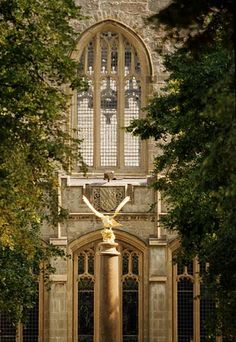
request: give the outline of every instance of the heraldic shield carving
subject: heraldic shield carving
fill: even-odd
[[[93,188],[92,192],[93,202],[94,207],[98,210],[109,212],[115,210],[119,203],[124,199],[125,195],[125,191],[124,187],[100,187],[98,188]]]

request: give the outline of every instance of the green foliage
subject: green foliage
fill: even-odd
[[[156,173],[165,171],[166,176],[155,184],[156,189],[160,189],[171,204],[170,211],[163,220],[165,228],[177,230],[181,240],[180,258],[186,262],[197,255],[201,263],[209,263],[209,267],[203,275],[203,279],[207,286],[208,294],[217,301],[216,320],[212,329],[212,335],[222,334],[229,339],[236,338],[236,327],[234,323],[234,317],[236,310],[236,228],[236,125],[234,83],[234,56],[232,36],[232,14],[229,9],[233,6],[232,1],[220,2],[211,1],[205,2],[197,1],[189,2],[178,0],[157,15],[158,21],[170,25],[167,37],[180,43],[180,35],[174,38],[175,29],[188,28],[188,35],[183,39],[181,47],[165,58],[165,63],[169,76],[163,94],[156,95],[147,108],[146,119],[134,120],[128,130],[144,139],[153,137],[162,150],[162,154],[157,156],[155,162]]]
[[[69,57],[70,52],[74,47],[76,35],[71,24],[74,20],[81,20],[80,8],[76,7],[73,0],[1,0],[0,5],[0,261],[0,310],[5,309],[16,321],[31,306],[35,290],[35,280],[38,275],[39,265],[60,252],[50,246],[43,246],[40,241],[40,227],[45,220],[50,220],[51,224],[56,224],[60,218],[57,202],[57,175],[56,170],[63,168],[67,170],[71,159],[75,157],[79,160],[82,170],[86,170],[78,148],[79,140],[72,138],[66,130],[67,124],[67,115],[70,98],[71,89],[81,89],[87,85],[78,75],[78,64]]]

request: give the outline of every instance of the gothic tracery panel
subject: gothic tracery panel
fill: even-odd
[[[92,37],[85,47],[80,58],[80,72],[86,76],[89,85],[89,89],[77,95],[78,121],[79,138],[83,139],[81,147],[81,152],[87,165],[96,169],[103,168],[112,167],[116,169],[126,169],[139,168],[141,165],[141,146],[140,139],[129,134],[123,128],[128,126],[132,120],[140,117],[143,99],[142,93],[144,88],[143,83],[147,78],[143,72],[138,50],[122,33],[114,31],[110,29],[99,32]]]

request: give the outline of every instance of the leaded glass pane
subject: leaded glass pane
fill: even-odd
[[[139,260],[138,255],[134,254],[132,256],[132,270],[133,274],[138,275],[139,273]]]
[[[83,74],[85,70],[84,71],[85,65],[85,50],[82,54],[81,58],[80,59],[78,70],[78,73],[82,73]]]
[[[123,296],[122,300],[123,304],[123,341],[138,341],[138,305],[139,307],[138,298],[138,284],[136,280],[128,278],[124,280],[123,285]]]
[[[15,327],[4,312],[0,312],[0,341],[3,342],[15,342],[16,336],[16,331]]]
[[[94,70],[94,43],[93,41],[89,43],[87,49],[87,72],[90,74],[92,74]]]
[[[193,338],[193,284],[189,279],[185,278],[181,278],[178,283],[178,289],[177,291],[178,295],[177,299],[178,305],[178,341],[181,342],[190,342]]]
[[[101,43],[101,73],[104,74],[107,72],[107,59],[108,49],[107,42],[104,40],[102,40]]]
[[[100,129],[101,151],[101,166],[117,166],[117,93],[116,80],[108,78],[102,80],[101,89],[101,108]]]
[[[93,133],[93,126],[94,128],[93,119],[94,112],[93,105],[93,88],[92,83],[93,82],[89,81],[89,90],[84,92],[78,93],[78,130],[78,137],[83,140],[80,146],[81,152],[85,162],[89,166],[93,166],[93,140],[94,142]]]
[[[141,71],[141,66],[137,52],[135,52],[134,56],[135,70],[137,74],[138,72],[138,75]]]
[[[78,274],[83,274],[85,271],[85,255],[83,254],[79,254],[78,257]]]
[[[125,68],[124,72],[125,76],[128,75],[131,70],[132,54],[131,46],[129,42],[127,41],[125,41],[125,53],[124,60]]]
[[[215,327],[215,321],[214,323],[215,315],[214,317],[215,309],[215,303],[211,297],[210,299],[210,297],[206,290],[205,286],[201,283],[200,298],[200,341],[203,342],[207,342],[208,340],[207,328],[208,328],[210,324]]]
[[[125,253],[124,252],[123,256],[122,271],[123,269],[122,273],[123,275],[128,274],[129,270],[129,254]]]
[[[93,341],[94,319],[94,280],[94,248],[88,248],[81,251],[78,255],[78,317],[78,342],[84,342]]]
[[[35,302],[33,308],[28,311],[27,316],[26,322],[23,328],[23,342],[33,342],[31,341],[37,342],[39,337],[38,338],[39,326],[39,300],[38,291],[35,298]]]
[[[78,342],[84,342],[93,341],[94,319],[94,284],[92,278],[81,278],[78,284]]]
[[[111,73],[113,74],[117,72],[118,58],[118,53],[117,48],[118,47],[114,46],[111,51]]]
[[[94,255],[92,254],[88,254],[88,273],[93,275],[94,273]]]
[[[140,82],[134,77],[126,81],[125,88],[125,104],[124,121],[125,127],[129,126],[132,120],[139,118],[141,98],[141,87]],[[125,132],[124,135],[124,154],[125,166],[139,166],[140,160],[140,139],[137,137]]]

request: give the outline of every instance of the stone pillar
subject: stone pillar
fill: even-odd
[[[67,284],[67,261],[63,258],[59,257],[51,261],[52,266],[56,269],[55,273],[50,276],[51,285],[50,290],[48,294],[49,300],[48,315],[49,323],[48,328],[49,342],[63,342],[67,341]],[[65,238],[51,238],[50,243],[66,251],[67,239]],[[47,342],[47,338],[43,341]]]
[[[166,241],[161,239],[155,238],[149,238],[149,244],[150,248],[149,251],[150,255],[149,270],[149,318],[150,335],[149,340],[151,342],[164,342],[171,341],[171,337],[168,338],[168,301],[167,268],[167,245]]]
[[[116,250],[118,243],[102,242],[99,245],[99,251],[98,255],[99,259],[99,275],[98,292],[99,296],[97,299],[97,327],[95,330],[95,342],[121,342],[121,330],[120,307],[120,293],[119,270],[119,257],[120,253]]]

